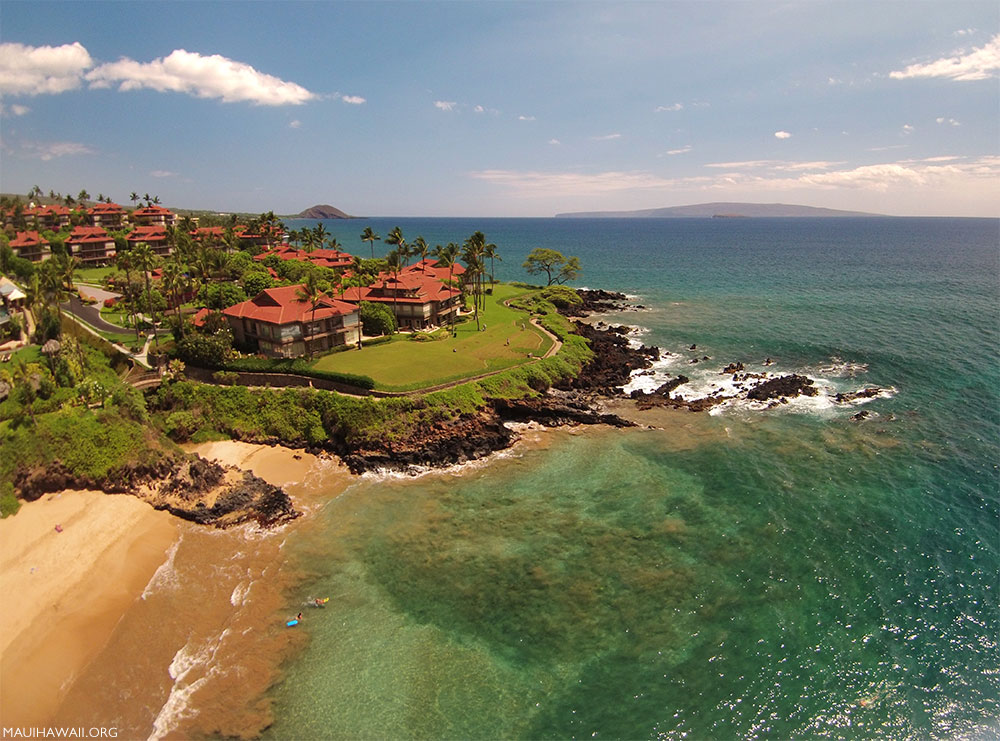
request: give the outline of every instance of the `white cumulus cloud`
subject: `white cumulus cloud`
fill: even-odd
[[[30,112],[31,109],[25,106],[17,104],[6,106],[0,103],[0,116],[6,117],[11,116],[23,116]]]
[[[596,136],[590,138],[594,141],[609,141],[619,139],[623,136],[619,133],[614,133],[606,135]]]
[[[29,95],[62,93],[79,87],[84,72],[94,64],[86,49],[78,42],[55,47],[49,46],[32,47],[18,43],[0,43],[0,94],[25,94]]]
[[[683,104],[679,103],[675,103],[670,105],[664,106],[657,106],[654,110],[654,112],[674,112],[682,110],[684,108]]]
[[[355,105],[359,105],[363,104],[367,101],[364,97],[352,95],[345,96],[341,96],[341,100],[345,103]]]
[[[534,121],[537,119],[533,116],[518,115],[518,120],[523,121]]]
[[[954,127],[957,127],[961,125],[960,122],[953,118],[938,117],[936,119],[936,123],[941,124],[948,124]]]
[[[968,53],[958,52],[951,56],[942,58],[931,62],[911,64],[904,69],[890,72],[890,78],[895,79],[928,78],[941,78],[959,81],[971,81],[988,79],[996,76],[1000,70],[1000,34],[996,34],[987,44]]]
[[[518,197],[554,196],[586,196],[638,190],[660,189],[672,185],[675,181],[665,179],[647,172],[629,171],[613,171],[597,173],[554,172],[497,170],[472,171],[472,177],[505,187]]]
[[[436,100],[438,101],[434,101],[433,105],[440,110],[445,111],[453,111],[456,107],[458,102],[452,101]]]
[[[225,102],[249,102],[259,105],[298,105],[318,97],[300,85],[258,71],[251,66],[219,55],[207,56],[179,49],[167,56],[145,63],[126,58],[99,66],[85,75],[92,87],[101,88],[117,84],[120,91],[129,91],[147,88],[162,92],[181,92],[203,98],[217,98]]]
[[[289,128],[296,129],[300,128],[302,125],[301,121],[296,119],[297,120],[292,120],[289,124]]]
[[[683,147],[675,149],[667,150],[666,154],[672,156],[684,154],[692,150],[692,145],[686,145]]]
[[[29,157],[49,161],[58,157],[84,155],[96,153],[91,148],[81,143],[68,141],[58,141],[56,142],[22,142],[22,151]]]
[[[774,132],[774,136],[779,139],[788,139],[792,137],[792,134],[786,131],[781,130]]]

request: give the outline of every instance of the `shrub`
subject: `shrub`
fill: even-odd
[[[183,410],[171,413],[167,418],[164,424],[164,430],[169,437],[178,442],[184,442],[198,429],[199,425],[198,419],[192,412]]]
[[[360,305],[360,317],[362,324],[363,333],[370,336],[392,334],[396,329],[396,320],[391,310],[385,306],[372,302],[362,301]]]
[[[231,371],[220,371],[213,372],[212,377],[215,382],[221,385],[226,385],[231,386],[236,384],[239,378],[238,373]]]
[[[106,308],[111,308],[115,306],[117,299],[113,297],[109,297],[104,300],[103,305]]]
[[[3,482],[0,486],[0,518],[4,518],[16,514],[22,504],[15,496],[12,482]]]

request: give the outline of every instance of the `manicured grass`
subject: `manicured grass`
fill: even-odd
[[[44,361],[39,345],[29,344],[14,352],[11,356],[7,364],[12,364],[20,360],[26,363],[39,363]]]
[[[434,334],[445,338],[420,342],[409,339],[409,335],[399,335],[391,342],[360,350],[335,353],[318,359],[313,366],[318,369],[369,376],[375,380],[377,389],[391,391],[415,390],[516,366],[530,361],[529,353],[536,358],[545,354],[553,344],[551,339],[528,322],[528,315],[503,305],[502,301],[528,292],[522,287],[497,285],[492,296],[486,296],[486,309],[480,314],[480,324],[486,331],[477,331],[474,319],[456,325],[457,337],[451,338],[446,330]]]
[[[79,268],[74,272],[75,281],[83,283],[88,283],[96,285],[103,285],[105,277],[118,271],[116,267],[112,266],[104,266],[102,267],[91,267]]]

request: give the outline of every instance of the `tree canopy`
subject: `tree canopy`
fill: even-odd
[[[529,274],[536,275],[545,273],[547,280],[547,286],[564,283],[578,278],[582,271],[578,257],[566,257],[556,250],[545,248],[536,248],[528,256],[522,266]]]

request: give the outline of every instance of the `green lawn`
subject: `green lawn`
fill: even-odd
[[[485,331],[477,331],[475,320],[456,325],[457,337],[451,338],[447,332],[441,332],[445,339],[418,342],[410,339],[408,334],[398,335],[392,342],[362,349],[331,354],[318,359],[314,364],[316,369],[370,376],[379,390],[398,391],[415,390],[518,365],[529,361],[529,352],[535,357],[543,356],[554,343],[550,337],[528,323],[528,315],[503,305],[503,301],[528,292],[522,287],[497,285],[493,295],[486,298],[486,310],[480,314],[480,325],[486,327]]]
[[[78,268],[74,273],[74,278],[76,282],[98,285],[103,285],[105,277],[119,271],[113,266],[105,266],[103,267],[94,267]]]

